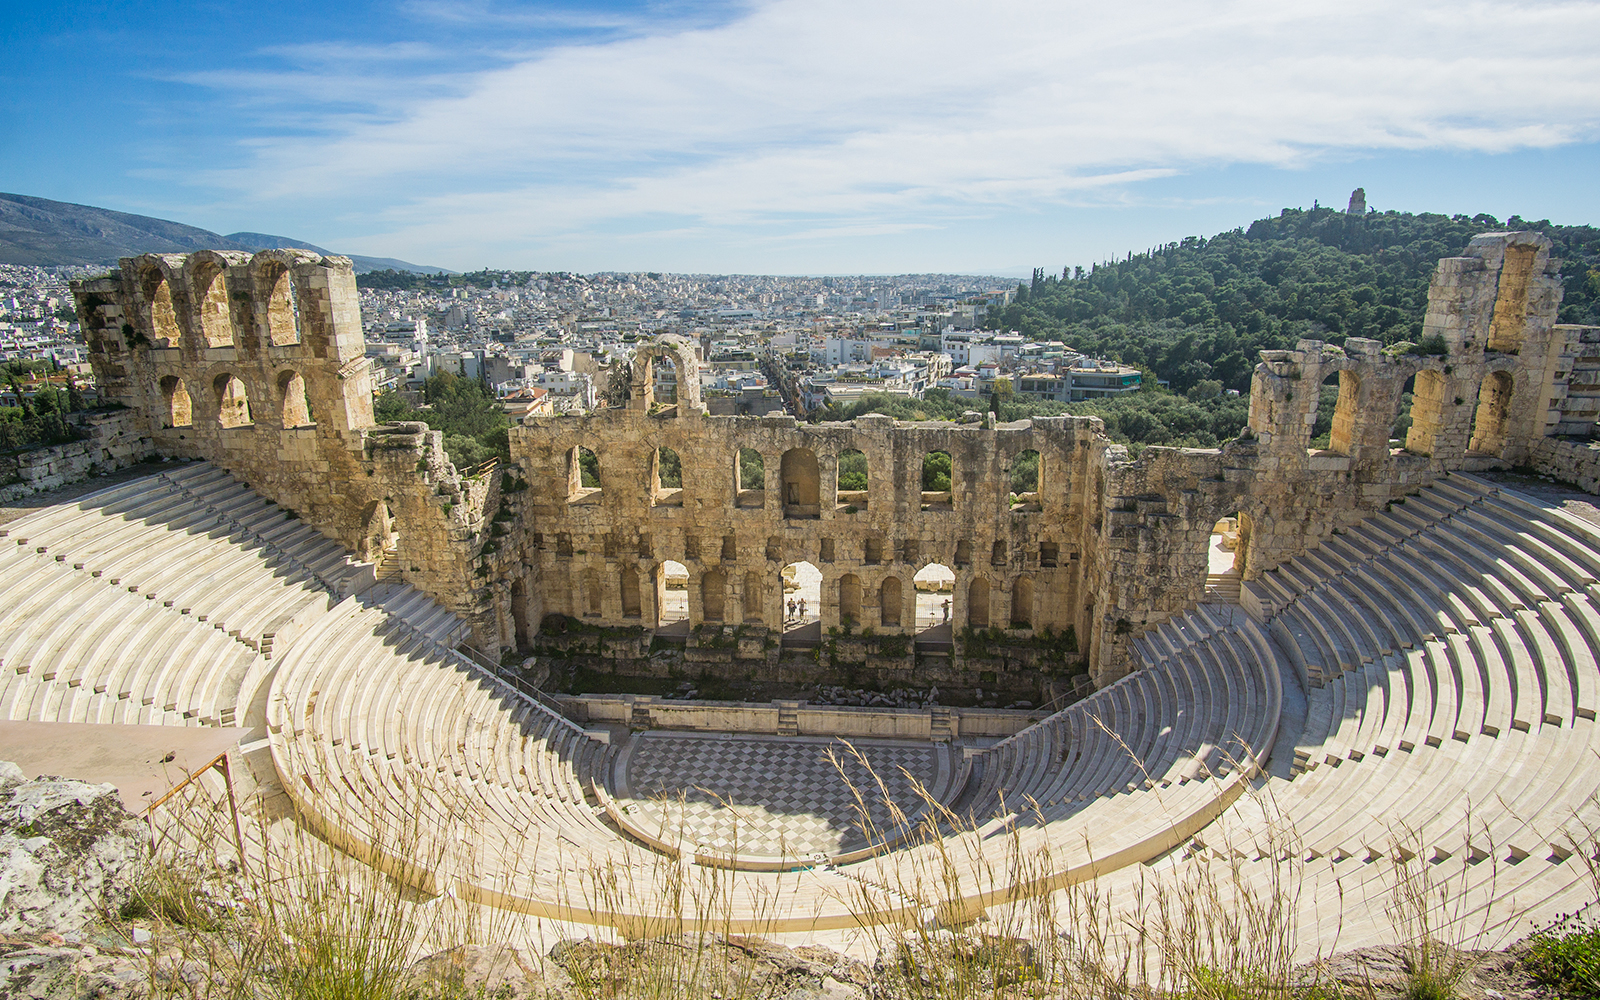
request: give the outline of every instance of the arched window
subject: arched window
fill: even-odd
[[[896,577],[891,576],[884,579],[879,590],[880,623],[884,626],[900,626],[902,617],[902,582]]]
[[[780,465],[780,476],[784,517],[789,518],[815,518],[820,516],[820,478],[818,464],[814,452],[806,448],[792,448],[782,455]]]
[[[200,325],[206,348],[234,347],[234,341],[226,278],[220,267],[213,263],[203,261],[194,272],[194,291],[198,309]]]
[[[950,453],[941,450],[925,453],[920,474],[921,498],[921,510],[926,511],[953,510],[953,470]]]
[[[1361,385],[1359,376],[1352,371],[1338,371],[1327,376],[1320,387],[1311,429],[1309,448],[1345,457],[1350,454],[1353,438]]]
[[[282,425],[286,428],[304,427],[314,425],[303,376],[292,370],[281,372],[278,378],[278,385],[282,403]]]
[[[677,452],[667,447],[659,447],[655,452],[652,461],[651,485],[652,504],[659,506],[682,506],[682,477],[681,460]]]
[[[765,483],[764,460],[760,452],[751,448],[740,448],[735,455],[733,473],[736,506],[742,508],[759,508],[765,506]]]
[[[1443,374],[1436,370],[1426,369],[1418,372],[1414,379],[1411,412],[1411,425],[1407,433],[1405,447],[1407,451],[1417,454],[1432,455],[1443,429],[1446,403],[1447,381]]]
[[[861,601],[862,591],[860,579],[853,574],[846,574],[840,578],[838,585],[838,597],[839,619],[841,625],[851,625],[859,622],[861,618]]]
[[[736,534],[723,535],[720,559],[725,562],[736,562],[738,558],[738,540]]]
[[[1509,245],[1505,250],[1486,349],[1495,352],[1516,353],[1520,351],[1527,322],[1529,294],[1537,252],[1535,247],[1524,245]]]
[[[1013,627],[1031,627],[1033,618],[1034,596],[1034,584],[1030,577],[1023,576],[1014,581],[1011,598],[1010,623]]]
[[[1038,451],[1030,449],[1022,452],[1012,462],[1009,479],[1010,504],[1015,508],[1037,508],[1042,490],[1042,460]]]
[[[166,410],[164,425],[169,428],[192,427],[192,402],[184,381],[176,376],[164,376],[160,382],[160,388],[165,402]]]
[[[1336,454],[1348,456],[1351,451],[1355,425],[1359,403],[1361,382],[1357,373],[1347,370],[1339,372],[1337,397],[1331,421],[1328,450]]]
[[[1512,376],[1504,372],[1492,372],[1481,382],[1469,451],[1490,455],[1499,455],[1505,448],[1513,384]]]
[[[970,541],[964,539],[958,541],[956,546],[953,563],[957,568],[965,567],[971,564],[972,556],[971,552],[972,548]]]
[[[726,577],[720,569],[712,568],[702,573],[701,586],[702,620],[712,622],[724,621],[724,614],[726,595]]]
[[[641,598],[639,574],[636,568],[632,566],[624,566],[621,571],[620,590],[622,615],[626,618],[641,618]]]
[[[867,460],[863,452],[855,449],[847,449],[839,453],[838,460],[836,491],[837,503],[841,506],[864,509],[868,506],[869,486],[869,476]]]
[[[743,606],[743,621],[758,623],[762,621],[764,593],[760,574],[754,571],[750,571],[745,574],[742,598]]]
[[[218,411],[218,420],[221,426],[227,428],[245,426],[253,423],[247,393],[243,382],[233,375],[225,373],[216,377],[214,384],[214,390]]]
[[[144,271],[141,282],[151,334],[152,348],[178,348],[181,344],[181,333],[173,303],[169,283],[160,268],[150,267]]]
[[[601,480],[598,459],[594,452],[579,445],[570,450],[568,457],[568,502],[597,502],[601,493]]]
[[[986,578],[979,576],[970,581],[967,592],[967,624],[975,628],[988,627],[990,622],[989,607],[990,601],[989,584]]]
[[[266,328],[266,342],[272,346],[285,346],[299,344],[301,340],[299,308],[298,299],[290,271],[281,264],[273,263],[265,266],[261,273],[267,303]]]

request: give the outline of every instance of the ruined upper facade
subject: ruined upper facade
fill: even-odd
[[[1016,423],[908,424],[873,415],[845,424],[800,425],[790,417],[709,417],[699,399],[694,344],[663,337],[637,352],[628,405],[580,418],[537,418],[512,431],[510,469],[467,477],[445,460],[438,435],[419,425],[375,426],[353,273],[348,259],[294,250],[129,257],[115,274],[74,287],[102,392],[141,413],[158,452],[215,461],[368,559],[393,558],[403,576],[468,619],[485,650],[525,643],[551,611],[609,626],[659,624],[667,560],[686,568],[690,621],[782,628],[782,566],[808,560],[823,572],[822,622],[906,634],[915,628],[914,575],[931,562],[952,569],[954,624],[1076,632],[1098,683],[1126,671],[1130,636],[1202,598],[1212,526],[1222,516],[1240,515],[1239,567],[1248,580],[1445,471],[1540,463],[1553,434],[1589,434],[1600,397],[1600,330],[1554,324],[1561,288],[1546,238],[1532,232],[1479,235],[1461,257],[1441,260],[1432,282],[1422,344],[1406,350],[1351,337],[1342,348],[1304,340],[1293,350],[1265,351],[1253,381],[1248,428],[1220,450],[1146,448],[1136,461],[1106,437],[1098,417],[1057,417]],[[1340,389],[1327,448],[1309,448],[1321,385],[1335,378]],[[930,451],[950,455],[950,490],[925,492],[920,471]],[[838,489],[839,458],[851,449],[866,457],[867,490]],[[1012,497],[1012,463],[1038,453],[1038,492]],[[677,368],[678,401],[656,402],[652,367],[665,357]],[[1403,448],[1391,447],[1391,433],[1408,383],[1415,398]],[[662,448],[681,462],[681,487],[661,484]],[[761,458],[760,486],[747,481],[752,452]],[[599,483],[584,484],[585,448]]]

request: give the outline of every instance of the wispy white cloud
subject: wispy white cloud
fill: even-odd
[[[631,21],[621,37],[556,44],[482,64],[452,65],[427,43],[367,50],[296,46],[289,70],[269,76],[215,75],[195,79],[242,96],[296,103],[298,129],[256,144],[246,164],[209,175],[246,205],[308,199],[386,220],[385,246],[511,246],[579,240],[586,234],[692,231],[753,240],[812,239],[818,234],[901,232],[996,206],[1116,201],[1143,181],[1205,167],[1248,163],[1292,168],[1331,155],[1402,150],[1505,151],[1595,140],[1600,127],[1600,6],[1592,3],[1282,0],[955,3],[936,0],[769,0],[724,23],[689,27]],[[495,6],[415,4],[413,15],[481,17],[487,25],[520,15]],[[404,67],[425,62],[431,75],[407,83]],[[366,103],[360,111],[332,106],[335,99]]]

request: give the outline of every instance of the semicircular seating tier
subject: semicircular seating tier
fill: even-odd
[[[1139,670],[957,766],[931,815],[968,817],[976,830],[919,832],[896,850],[770,871],[722,871],[715,911],[687,917],[746,932],[858,926],[864,897],[884,921],[953,908],[966,916],[1011,898],[1010,858],[1049,856],[1029,892],[1098,877],[1110,888],[1219,863],[1239,872],[1241,893],[1278,879],[1286,834],[1309,874],[1300,927],[1313,928],[1318,898],[1337,891],[1349,908],[1338,942],[1346,948],[1391,936],[1377,889],[1395,856],[1462,863],[1461,922],[1481,917],[1494,944],[1579,903],[1590,889],[1581,849],[1585,829],[1600,829],[1595,710],[1600,696],[1600,535],[1594,527],[1471,476],[1450,476],[1244,585],[1241,608],[1203,604],[1133,638]],[[282,785],[328,838],[422,886],[525,911],[644,930],[696,860],[719,870],[727,860],[681,844],[648,844],[627,834],[607,790],[617,755],[610,746],[453,651],[463,624],[412,588],[380,584],[344,601],[355,572],[345,551],[212,466],[193,462],[34,514],[4,527],[0,552],[0,716],[21,720],[266,725]],[[1308,929],[1306,947],[1325,943],[1323,929]]]
[[[1308,694],[1303,725],[1296,735],[1287,716],[1279,752],[1259,790],[1194,840],[1172,866],[1220,865],[1237,892],[1281,892],[1285,852],[1299,859],[1305,877],[1296,894],[1303,950],[1357,947],[1395,939],[1391,913],[1396,862],[1424,858],[1437,884],[1449,877],[1451,903],[1433,932],[1484,947],[1499,947],[1594,899],[1585,857],[1600,826],[1600,739],[1595,720],[1600,647],[1600,528],[1472,476],[1455,474],[1326,539],[1316,549],[1245,584],[1245,604],[1263,618],[1304,679]],[[1346,905],[1338,927],[1317,916],[1333,897]]]
[[[275,650],[332,604],[330,587],[348,570],[344,549],[208,463],[191,463],[94,493],[76,502],[50,507],[0,528],[0,567],[6,568],[4,612],[0,620],[0,662],[6,719],[53,721],[227,725],[244,723],[244,710]]]
[[[1135,638],[1142,669],[995,746],[975,760],[973,783],[957,807],[978,822],[1009,812],[1037,812],[1046,816],[1068,816],[1099,797],[1131,793],[1255,771],[1271,752],[1281,710],[1284,680],[1277,655],[1267,635],[1236,606],[1204,604]]]
[[[678,858],[727,869],[711,911],[685,914],[686,919],[752,932],[856,926],[861,920],[859,893],[873,894],[877,920],[941,908],[940,886],[926,881],[927,899],[910,890],[906,872],[948,865],[966,906],[979,907],[1011,890],[1003,873],[1016,849],[1052,858],[1048,879],[1063,884],[1161,855],[1204,827],[1240,795],[1255,765],[1245,747],[1270,748],[1281,692],[1280,667],[1264,634],[1236,610],[1207,609],[1170,626],[1170,657],[1007,741],[992,768],[966,767],[952,782],[934,784],[982,811],[977,838],[964,851],[947,853],[934,832],[894,829],[873,844],[820,860],[725,853],[695,840],[651,835],[651,819],[622,812],[639,804],[613,801],[615,755],[609,746],[456,653],[420,638],[379,608],[352,597],[301,637],[278,666],[269,706],[269,731],[286,789],[335,843],[422,886],[553,917],[614,923],[649,919],[654,900],[680,897]],[[1075,725],[1087,734],[1098,717],[1133,750],[1094,746],[1063,761],[1050,758],[1059,735]],[[628,872],[627,900],[601,905],[585,892],[602,871]],[[1132,782],[1130,771],[1158,768],[1154,781]],[[1057,800],[1044,793],[1056,785],[1077,790]],[[1204,691],[1187,707],[1179,699]]]

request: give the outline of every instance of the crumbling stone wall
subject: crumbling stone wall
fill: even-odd
[[[525,510],[533,531],[519,539],[520,563],[534,567],[543,609],[606,625],[658,625],[666,560],[687,568],[689,619],[782,628],[785,601],[779,572],[788,563],[808,561],[822,571],[822,624],[835,627],[848,619],[882,633],[909,633],[915,628],[915,574],[932,562],[953,570],[959,596],[976,586],[987,592],[991,623],[1005,624],[1019,585],[1034,592],[1026,618],[1033,630],[1088,625],[1082,558],[1093,517],[1094,456],[1108,445],[1098,418],[1048,418],[1012,425],[901,424],[876,414],[845,424],[801,425],[791,417],[711,417],[681,406],[657,416],[636,409],[603,411],[585,418],[537,418],[512,431],[512,455],[531,483]],[[1037,504],[1012,506],[1009,489],[1011,464],[1029,450],[1040,452],[1043,477],[1052,485]],[[868,467],[868,491],[839,497],[838,456],[850,448],[864,453]],[[949,494],[924,494],[921,479],[924,456],[937,450],[950,454],[955,475]],[[678,452],[684,473],[681,492],[652,490],[652,468],[662,446]],[[740,491],[734,458],[745,447],[763,455],[764,490]],[[573,471],[578,447],[595,449],[600,471],[599,490],[582,488]],[[957,599],[955,624],[969,624],[968,602]]]
[[[0,457],[0,504],[137,464],[154,453],[153,443],[144,433],[144,422],[135,411],[111,409],[72,414],[69,418],[88,435],[82,440],[22,451]]]
[[[494,646],[499,634],[481,631],[489,603],[470,566],[483,521],[481,504],[442,452],[441,435],[417,423],[380,428],[373,419],[371,369],[365,353],[354,274],[349,259],[297,250],[272,250],[254,254],[210,251],[124,258],[116,272],[72,286],[101,395],[129,406],[141,436],[162,456],[211,460],[359,554],[375,559],[374,534],[390,542],[404,577],[474,623],[480,642]]]
[[[1131,637],[1203,598],[1212,525],[1237,513],[1242,531],[1236,565],[1249,580],[1445,471],[1541,463],[1590,474],[1591,450],[1552,447],[1553,435],[1588,435],[1600,405],[1600,330],[1554,324],[1561,288],[1548,240],[1534,232],[1479,235],[1461,257],[1442,260],[1433,278],[1422,343],[1387,347],[1359,338],[1263,352],[1253,380],[1248,427],[1220,450],[1148,448],[1135,460],[1107,439],[1096,417],[1056,417],[1011,424],[898,423],[884,416],[805,426],[786,416],[710,417],[700,400],[695,345],[671,336],[647,343],[633,359],[627,406],[584,417],[537,417],[511,432],[512,465],[467,479],[446,461],[438,435],[419,424],[376,427],[350,262],[303,251],[154,255],[124,260],[118,273],[77,286],[79,311],[103,393],[133,407],[158,452],[216,461],[368,558],[392,551],[406,577],[470,620],[485,651],[527,645],[547,611],[603,626],[659,625],[667,560],[687,567],[689,622],[783,628],[782,567],[806,560],[822,571],[822,624],[851,624],[893,637],[916,629],[914,575],[932,562],[954,570],[952,624],[1076,631],[1099,684],[1129,670]],[[1039,492],[1014,503],[1009,492],[1011,465],[1030,450],[1041,455]],[[839,455],[853,448],[867,458],[869,489],[839,492]],[[1328,447],[1310,448],[1323,383],[1339,384]],[[951,456],[951,491],[923,492],[922,461],[935,450]],[[671,406],[653,399],[653,366],[667,357],[676,369],[680,398]],[[762,455],[765,480],[758,489],[740,489],[739,450]],[[682,462],[682,488],[661,485],[659,448],[671,448]],[[1403,443],[1394,439],[1395,418],[1409,386],[1413,423]],[[599,487],[584,485],[580,448],[597,456]]]
[[[1554,325],[1561,292],[1557,265],[1542,234],[1490,233],[1473,238],[1463,257],[1442,259],[1433,277],[1422,342],[1386,348],[1371,339],[1348,338],[1341,347],[1304,339],[1292,350],[1264,350],[1253,379],[1249,425],[1240,438],[1216,450],[1147,449],[1135,463],[1108,452],[1097,588],[1104,607],[1092,642],[1093,676],[1101,685],[1127,672],[1131,637],[1200,601],[1204,593],[1209,532],[1216,519],[1237,512],[1247,530],[1235,563],[1247,581],[1314,546],[1323,538],[1452,469],[1476,470],[1518,465],[1540,457],[1563,468],[1592,462],[1588,450],[1550,448],[1548,435],[1581,426],[1592,390],[1587,369],[1591,328]],[[1337,372],[1340,391],[1328,448],[1309,448],[1324,381]],[[1402,448],[1391,436],[1404,393],[1414,379],[1412,425]],[[1570,422],[1562,400],[1572,399]]]

